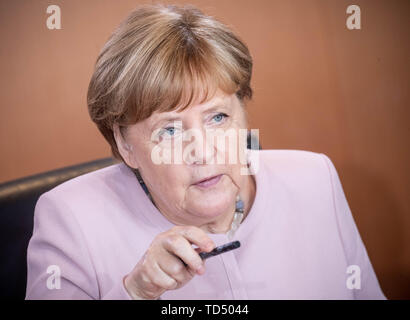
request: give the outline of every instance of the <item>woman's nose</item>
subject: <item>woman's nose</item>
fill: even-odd
[[[214,140],[207,135],[205,130],[199,129],[195,129],[191,129],[186,132],[186,139],[188,142],[184,147],[184,153],[183,155],[185,163],[189,165],[201,165],[213,163],[216,152],[215,147]]]

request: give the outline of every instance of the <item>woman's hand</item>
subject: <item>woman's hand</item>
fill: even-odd
[[[134,268],[124,279],[124,286],[133,299],[158,299],[165,291],[180,288],[193,278],[195,274],[202,275],[205,271],[203,260],[199,256],[198,252],[204,251],[208,252],[214,249],[215,245],[205,232],[197,227],[191,226],[177,226],[165,232],[157,235],[144,255]],[[198,248],[194,249],[191,244],[195,244]]]

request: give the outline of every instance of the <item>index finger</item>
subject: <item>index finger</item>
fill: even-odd
[[[181,235],[185,238],[191,243],[196,245],[202,251],[208,252],[212,251],[215,247],[215,244],[209,236],[201,229],[197,227],[193,226],[178,226],[173,228],[175,232],[179,233]]]

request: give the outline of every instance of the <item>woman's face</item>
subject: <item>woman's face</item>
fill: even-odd
[[[229,132],[235,134],[238,142],[240,129],[246,134],[247,121],[243,107],[235,94],[229,95],[219,91],[213,98],[202,104],[193,104],[181,112],[173,111],[153,114],[150,118],[128,127],[127,131],[123,140],[119,134],[118,127],[114,128],[116,140],[121,154],[129,166],[139,169],[140,173],[150,192],[156,206],[167,219],[178,225],[195,225],[211,232],[225,232],[229,227],[235,207],[236,196],[240,194],[244,202],[249,198],[249,182],[253,179],[246,175],[241,175],[241,168],[244,168],[243,160],[239,159],[238,151],[234,156],[234,161],[229,161],[229,154],[235,144],[233,139],[224,138],[220,141],[226,142],[223,149],[214,139],[208,138],[214,133],[219,134]],[[233,142],[229,147],[227,141]],[[172,154],[171,158],[165,157]]]

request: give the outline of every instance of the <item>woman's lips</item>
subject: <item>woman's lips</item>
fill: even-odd
[[[220,180],[222,176],[222,174],[201,181],[193,185],[204,188],[208,188],[217,184]]]

